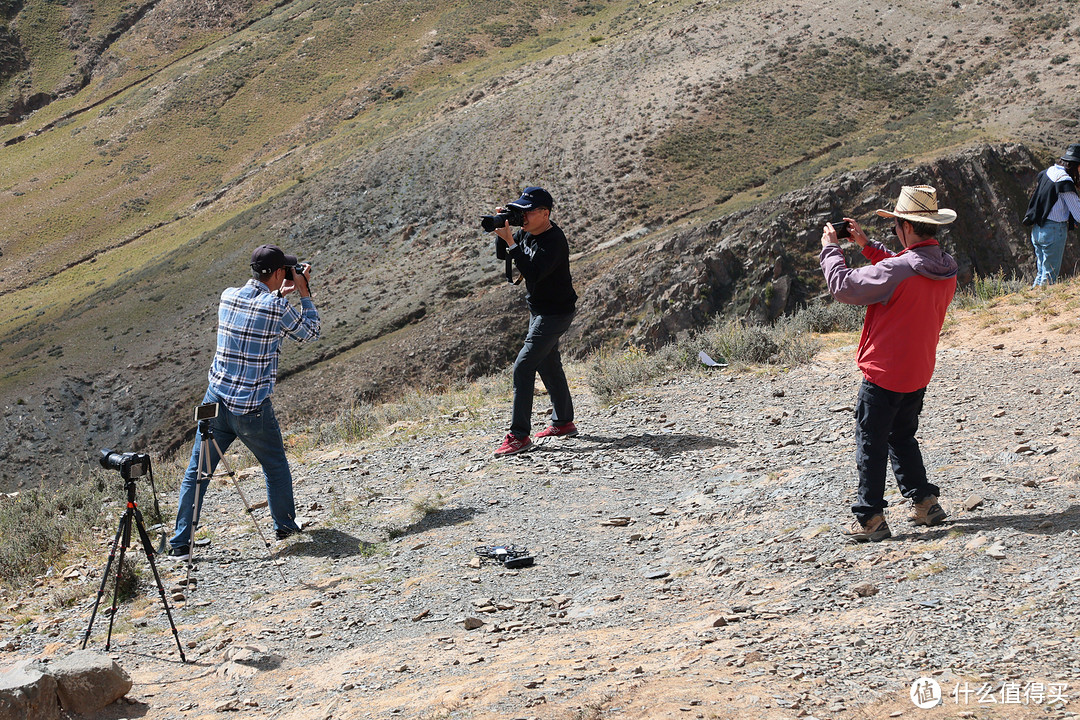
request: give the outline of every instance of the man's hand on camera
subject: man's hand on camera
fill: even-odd
[[[854,219],[846,218],[849,222],[849,235],[852,241],[860,248],[864,248],[868,245],[869,240],[864,231],[858,223]]]
[[[310,297],[309,279],[310,275],[310,265],[304,263],[304,274],[298,274],[294,272],[292,280],[285,280],[279,291],[283,297],[294,291],[298,291],[301,297]]]
[[[828,247],[831,245],[839,245],[839,242],[836,236],[836,232],[831,224],[828,223],[824,225],[823,232],[821,239],[821,244],[823,249]]]
[[[509,223],[505,223],[500,227],[495,229],[494,233],[507,244],[508,249],[515,247],[515,243],[513,239],[513,235]],[[505,208],[501,207],[497,207],[495,211],[498,214],[505,212]]]

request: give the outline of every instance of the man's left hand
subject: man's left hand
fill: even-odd
[[[821,239],[821,244],[823,249],[832,245],[839,245],[835,230],[831,224],[828,223],[824,225],[823,232]]]
[[[505,242],[509,248],[513,248],[515,245],[512,232],[509,223],[505,223],[500,227],[495,229],[495,234]],[[499,207],[495,209],[497,214],[505,212],[505,208]]]

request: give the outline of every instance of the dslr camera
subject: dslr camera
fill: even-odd
[[[294,274],[302,275],[310,268],[310,264],[301,262],[293,266],[286,266],[286,279],[290,281],[294,280]]]
[[[142,453],[117,453],[110,449],[101,449],[99,463],[103,468],[117,470],[126,482],[145,475],[150,471],[151,463],[149,455]]]
[[[524,222],[524,214],[522,210],[514,207],[508,207],[503,212],[492,215],[485,215],[481,216],[481,226],[484,231],[489,233],[506,225],[521,227]]]

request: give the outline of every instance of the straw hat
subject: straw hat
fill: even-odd
[[[880,209],[876,211],[879,216],[891,218],[899,218],[914,222],[942,225],[953,222],[956,218],[956,212],[952,210],[938,207],[935,188],[931,186],[922,185],[918,186],[903,186],[894,211],[889,211]]]

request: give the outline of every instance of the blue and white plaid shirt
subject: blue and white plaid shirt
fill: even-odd
[[[321,324],[317,310],[309,297],[301,298],[301,308],[299,312],[283,297],[271,292],[264,283],[251,278],[243,287],[226,289],[222,294],[219,307],[217,345],[215,357],[209,372],[210,391],[234,414],[246,414],[255,410],[272,394],[276,380],[281,339],[287,336],[301,343],[319,338]]]

